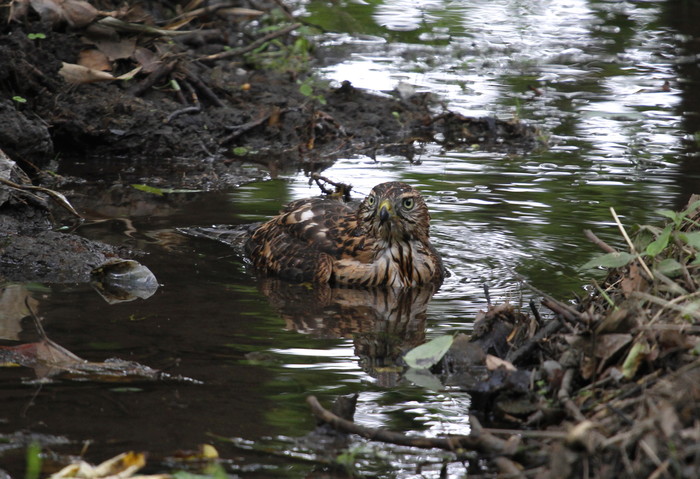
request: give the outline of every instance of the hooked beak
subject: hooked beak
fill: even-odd
[[[380,203],[379,208],[379,218],[382,223],[387,222],[393,214],[393,208],[389,200],[385,200]]]

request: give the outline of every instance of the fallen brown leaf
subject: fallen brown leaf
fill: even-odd
[[[92,70],[104,71],[108,71],[112,70],[112,65],[108,57],[102,51],[95,49],[86,49],[79,52],[78,63],[80,65],[86,67]]]
[[[508,371],[515,371],[518,369],[510,362],[505,360],[489,354],[487,354],[485,363],[488,370],[491,371],[502,368]]]

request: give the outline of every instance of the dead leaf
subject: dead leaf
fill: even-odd
[[[658,427],[663,433],[670,441],[675,435],[675,433],[681,429],[681,422],[677,414],[675,409],[671,403],[667,401],[662,401],[657,405],[657,409],[659,412],[656,419]]]
[[[497,369],[502,368],[508,371],[515,371],[518,369],[510,362],[505,360],[489,354],[487,354],[485,363],[488,370],[493,371]]]
[[[50,476],[50,479],[101,479],[106,478],[117,479],[136,479],[140,478],[159,479],[169,478],[169,475],[135,476],[133,475],[146,464],[144,453],[127,452],[114,457],[96,466],[90,464],[81,460],[67,466]]]
[[[629,297],[631,293],[639,291],[643,292],[648,290],[648,283],[640,272],[640,269],[636,262],[629,265],[629,272],[621,281],[620,286],[625,297]]]
[[[63,62],[62,67],[59,72],[66,82],[74,84],[81,84],[98,82],[102,81],[125,80],[133,78],[142,68],[138,67],[131,71],[116,77],[109,73],[85,67],[81,65],[67,63]]]
[[[11,2],[19,4],[11,14],[11,19],[17,20],[24,17],[27,13],[27,2],[37,12],[43,21],[47,21],[54,25],[66,22],[71,26],[77,28],[82,28],[92,23],[99,14],[98,10],[85,0],[28,0],[30,1],[23,0],[20,2]]]
[[[0,339],[11,340],[17,341],[22,330],[21,322],[30,312],[25,302],[35,309],[38,301],[33,298],[25,285],[17,284],[7,284],[0,287]]]
[[[650,353],[650,346],[644,341],[640,341],[635,343],[626,357],[622,367],[623,374],[626,379],[632,379],[636,374],[638,368],[642,361],[647,358]]]
[[[98,70],[93,69],[80,65],[63,62],[59,74],[63,77],[66,82],[74,84],[83,84],[104,81],[113,81],[115,78],[112,74]]]
[[[107,56],[102,52],[96,49],[86,49],[79,52],[78,64],[93,70],[106,71],[112,70],[112,66]]]
[[[152,51],[143,47],[139,47],[134,50],[132,57],[142,68],[143,72],[147,74],[151,73],[157,69],[162,63],[158,55],[157,55]]]
[[[595,355],[599,360],[597,370],[598,373],[600,373],[612,357],[632,341],[632,335],[628,334],[606,334],[597,337],[595,344]]]
[[[27,15],[30,4],[29,0],[13,0],[15,1],[10,1],[10,5],[9,21],[19,21]]]
[[[30,0],[30,4],[33,10],[37,12],[43,21],[47,21],[54,25],[60,22],[63,18],[58,0]]]
[[[64,0],[60,1],[62,9],[62,18],[71,26],[77,28],[81,28],[86,26],[93,22],[98,15],[98,10],[89,3],[82,0]]]
[[[93,41],[94,45],[112,61],[129,58],[133,55],[136,49],[136,37],[127,37],[129,38],[124,38],[117,41],[112,39],[105,38]]]
[[[618,309],[613,309],[608,313],[606,317],[599,322],[595,329],[595,334],[600,335],[606,333],[612,333],[619,331],[629,330],[629,328],[625,328],[625,324],[623,324],[629,315],[629,310],[622,308]]]

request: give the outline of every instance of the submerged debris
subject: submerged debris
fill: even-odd
[[[517,119],[503,120],[493,117],[467,117],[458,113],[448,111],[433,118],[430,123],[433,129],[433,140],[446,147],[455,147],[459,145],[480,145],[488,147],[493,147],[501,145],[511,148],[531,148],[545,144],[543,136],[539,129]]]
[[[83,359],[48,338],[39,319],[34,313],[30,306],[29,298],[25,298],[25,305],[33,319],[39,335],[39,341],[15,346],[0,346],[0,365],[7,366],[19,365],[33,369],[38,380],[43,382],[58,379],[85,380],[111,382],[159,381],[170,380],[195,383],[192,379],[170,375],[133,361],[128,361],[116,358],[110,358],[103,362],[92,362]]]

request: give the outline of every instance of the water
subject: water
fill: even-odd
[[[432,238],[451,274],[422,315],[406,328],[404,346],[449,332],[469,331],[476,312],[486,306],[483,288],[487,284],[493,301],[525,302],[533,296],[520,279],[563,300],[580,291],[586,276],[576,269],[598,251],[582,235],[587,227],[614,246],[624,247],[609,210],[613,206],[626,226],[659,222],[658,208],[677,208],[698,188],[697,149],[693,136],[698,126],[697,80],[688,39],[699,34],[676,19],[687,16],[674,2],[495,1],[404,0],[391,2],[308,2],[303,6],[309,21],[335,31],[318,38],[326,60],[320,71],[330,80],[387,93],[397,87],[437,93],[451,110],[478,116],[519,117],[539,126],[549,137],[550,147],[518,154],[467,148],[447,152],[432,144],[412,164],[399,157],[343,158],[322,174],[354,185],[357,193],[367,193],[377,182],[403,180],[421,189],[432,213]],[[352,337],[355,325],[312,308],[278,310],[231,247],[177,235],[175,227],[264,220],[277,212],[281,204],[319,193],[299,174],[218,193],[169,196],[161,200],[126,188],[118,206],[100,200],[82,205],[121,218],[81,228],[82,235],[146,251],[140,260],[151,268],[163,286],[150,300],[108,306],[88,285],[19,285],[38,301],[38,309],[50,338],[82,357],[96,361],[117,356],[203,382],[118,384],[78,383],[38,384],[26,368],[0,369],[0,394],[5,405],[0,421],[2,432],[27,431],[64,436],[74,442],[54,449],[77,455],[89,439],[88,457],[95,462],[129,449],[151,451],[154,462],[177,450],[212,441],[228,461],[227,468],[246,477],[302,477],[316,466],[307,462],[310,446],[299,439],[315,426],[303,399],[313,393],[327,406],[338,394],[360,392],[356,421],[364,425],[433,435],[468,432],[469,396],[457,391],[432,391],[402,380],[390,363],[377,366],[363,351],[367,344]],[[358,468],[363,472],[415,478],[415,463],[428,458],[422,477],[438,477],[441,456],[357,441],[353,442]],[[22,448],[0,452],[1,463],[15,471],[22,462]],[[254,440],[277,453],[250,451]],[[368,343],[377,338],[376,331],[362,330]],[[271,298],[286,292],[273,286],[267,290]],[[450,464],[449,473],[460,474],[463,466]],[[32,338],[31,328],[25,327],[19,337]],[[234,445],[215,437],[244,439]]]

